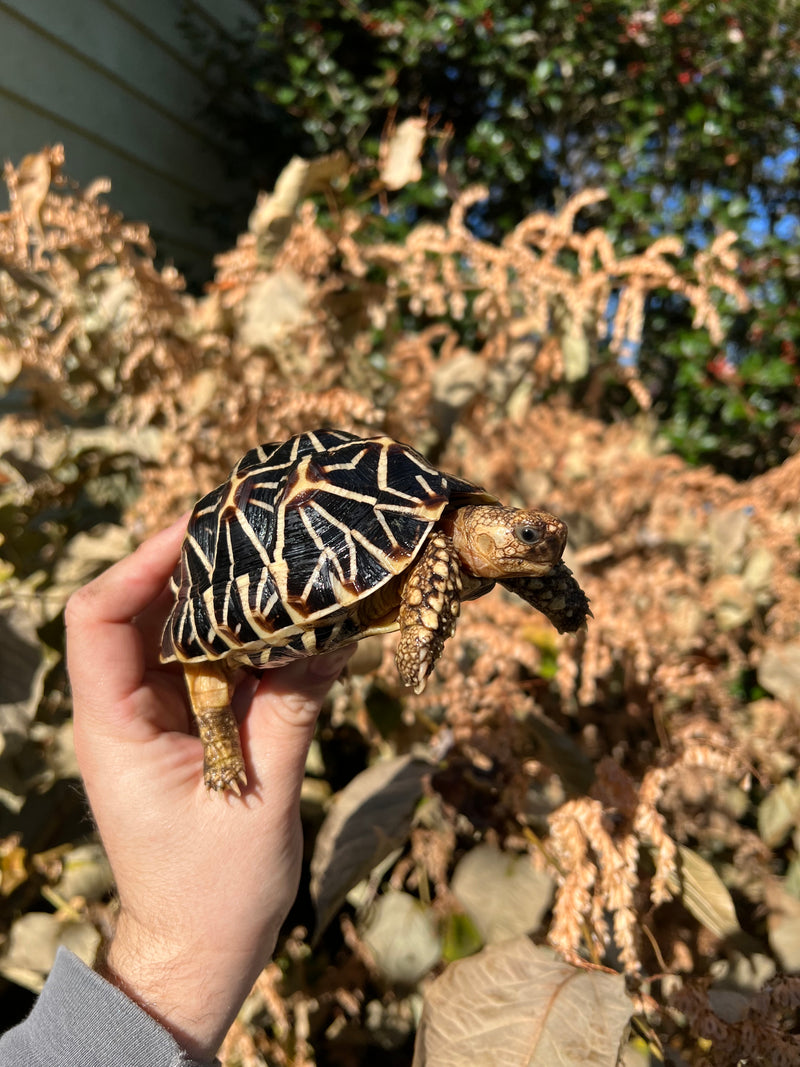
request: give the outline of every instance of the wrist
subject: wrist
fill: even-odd
[[[207,946],[180,940],[168,941],[140,928],[123,913],[120,917],[114,936],[97,968],[99,974],[122,992],[167,1030],[194,1060],[212,1062],[256,975],[248,975],[242,963],[218,953],[213,959],[207,959]]]

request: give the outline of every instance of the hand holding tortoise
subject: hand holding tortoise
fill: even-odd
[[[159,637],[174,596],[167,587],[186,528],[186,518],[154,537],[72,597],[67,610],[67,650],[74,705],[75,746],[90,803],[116,879],[120,904],[118,925],[102,973],[166,1027],[197,1060],[211,1060],[248,991],[273,951],[275,940],[296,893],[301,863],[300,790],[306,756],[321,701],[349,655],[349,649],[271,671],[239,688],[233,706],[241,713],[251,704],[240,730],[252,782],[247,796],[234,803],[210,803],[202,778],[203,747],[191,731],[191,716],[181,671],[158,663]]]

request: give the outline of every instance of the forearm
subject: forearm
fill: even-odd
[[[103,977],[138,1005],[170,1033],[181,1047],[198,1061],[212,1060],[258,974],[274,948],[274,938],[257,952],[252,941],[248,944],[209,942],[209,938],[189,938],[184,935],[172,943],[138,930],[133,922],[126,922],[123,914],[99,971]]]
[[[169,1032],[119,990],[88,968],[67,950],[61,949],[42,993],[28,1018],[0,1038],[0,1061],[4,1067],[73,1067],[77,1064],[91,1064],[95,1067],[199,1067],[212,1061],[194,1059]]]

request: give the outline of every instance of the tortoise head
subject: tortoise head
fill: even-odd
[[[464,567],[476,577],[496,579],[518,576],[545,576],[561,559],[567,539],[567,527],[560,519],[546,512],[489,505],[472,505],[462,507],[450,513],[447,524],[457,552]]]

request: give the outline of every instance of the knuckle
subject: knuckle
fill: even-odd
[[[293,693],[282,693],[278,701],[278,712],[283,721],[291,725],[305,727],[315,721],[320,709],[321,701],[309,694]]]
[[[84,587],[70,594],[65,607],[64,614],[65,623],[67,627],[73,626],[86,614],[86,595]]]
[[[96,587],[97,578],[91,582],[81,587],[70,595],[65,606],[64,616],[66,627],[73,626],[92,614],[99,593]]]

